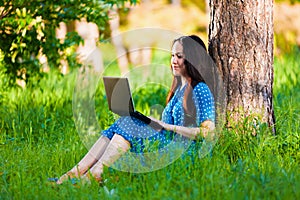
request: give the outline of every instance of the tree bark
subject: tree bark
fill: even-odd
[[[224,85],[226,93],[225,104],[227,113],[226,122],[228,126],[240,121],[251,118],[254,125],[258,125],[258,122],[266,122],[272,129],[275,134],[275,120],[273,108],[273,101],[272,97],[273,93],[273,0],[267,0],[263,1],[259,0],[210,0],[209,51],[223,77]]]
[[[126,50],[123,44],[122,37],[119,31],[120,21],[119,15],[117,9],[118,8],[114,8],[109,11],[109,15],[111,18],[109,21],[110,28],[111,32],[111,40],[113,44],[115,47],[117,55],[118,65],[122,74],[124,74],[128,72],[129,68],[129,63],[126,54]]]
[[[171,0],[171,4],[174,6],[181,6],[181,0]]]

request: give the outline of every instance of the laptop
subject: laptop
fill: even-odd
[[[120,116],[129,116],[134,117],[142,121],[150,126],[156,130],[160,130],[164,128],[159,124],[158,123],[153,121],[149,118],[141,113],[135,110],[134,104],[131,93],[128,78],[124,77],[116,77],[104,76],[103,79],[106,95],[109,107],[110,110]]]

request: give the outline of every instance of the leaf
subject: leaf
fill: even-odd
[[[42,16],[37,16],[36,19],[36,23],[41,23],[42,21]]]
[[[15,59],[18,53],[18,51],[15,51],[11,57],[12,62],[15,63]]]
[[[26,15],[27,11],[26,12],[26,8],[25,6],[22,10],[22,15],[25,19]]]
[[[22,37],[25,37],[27,30],[25,27],[22,31]]]
[[[25,48],[26,47],[26,43],[21,43],[20,46]]]
[[[8,50],[12,51],[14,49],[18,47],[16,43],[12,43],[10,49]]]
[[[21,17],[21,12],[19,8],[17,8],[16,11],[17,16]]]

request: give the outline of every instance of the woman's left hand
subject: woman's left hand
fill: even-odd
[[[155,118],[151,117],[149,117],[153,122],[157,123],[165,129],[167,129],[167,125],[169,125]]]

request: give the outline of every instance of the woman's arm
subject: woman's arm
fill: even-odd
[[[195,139],[200,136],[205,138],[210,135],[210,139],[213,135],[213,131],[215,128],[215,124],[210,120],[205,120],[205,121],[201,123],[200,127],[187,127],[174,125],[165,123],[161,121],[151,117],[150,116],[151,120],[152,120],[160,124],[164,129],[169,131],[173,131],[186,137],[193,139]]]

